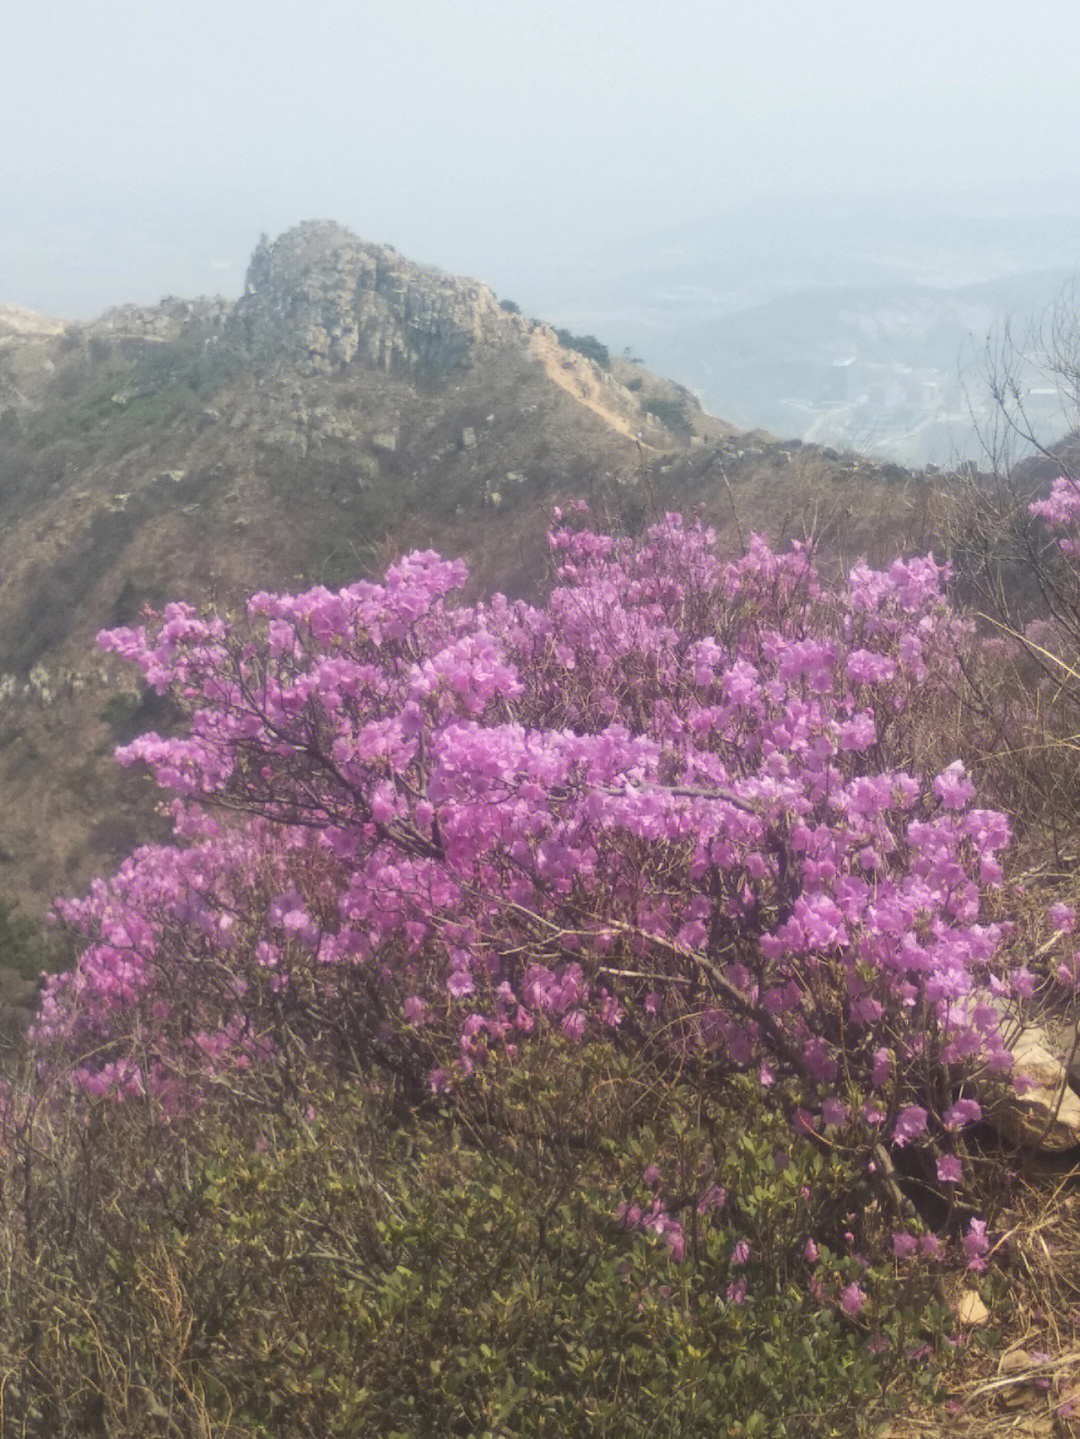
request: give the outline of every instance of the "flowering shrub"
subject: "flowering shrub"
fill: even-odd
[[[148,627],[102,634],[101,645],[139,665],[149,686],[171,693],[191,714],[188,738],[140,737],[118,753],[122,763],[145,762],[173,795],[179,844],[138,850],[112,880],[61,911],[90,941],[77,968],[48,982],[36,1036],[96,1056],[77,1071],[86,1088],[153,1092],[168,1105],[182,1105],[195,1075],[267,1060],[295,1033],[327,1032],[335,1006],[362,993],[339,1037],[374,1052],[400,1043],[436,1090],[556,1025],[573,1044],[607,1033],[715,1071],[752,1070],[787,1103],[793,1123],[941,1152],[979,1105],[955,1105],[958,1067],[1006,1076],[1012,1064],[987,994],[1009,989],[997,966],[1003,927],[983,921],[981,891],[998,883],[1010,828],[1002,814],[973,806],[974,790],[958,760],[925,779],[911,768],[919,718],[947,705],[971,631],[942,598],[942,571],[930,558],[853,571],[846,587],[823,589],[803,549],[778,557],[758,537],[734,564],[714,558],[709,530],[668,517],[639,548],[564,521],[551,535],[558,581],[544,609],[504,601],[454,605],[465,569],[427,552],[402,559],[380,583],[251,599],[239,623],[172,604]]]
[[[388,1375],[407,1372],[396,1342],[362,1347],[407,1305],[425,1338],[407,1360],[424,1370],[455,1296],[454,1323],[474,1333],[468,1275],[486,1236],[531,1234],[551,1262],[551,1354],[563,1353],[565,1319],[597,1326],[583,1375],[622,1331],[634,1331],[643,1396],[658,1382],[649,1347],[709,1366],[721,1330],[775,1347],[738,1402],[751,1417],[787,1361],[777,1341],[798,1327],[805,1361],[791,1383],[803,1393],[823,1334],[837,1353],[904,1358],[910,1330],[896,1310],[899,1289],[921,1305],[943,1243],[919,1225],[894,1182],[899,1161],[963,1213],[962,1261],[979,1273],[992,1249],[962,1139],[1013,1066],[999,1027],[1003,998],[1030,992],[1033,976],[1008,964],[1005,927],[986,912],[1010,835],[1004,815],[981,806],[951,737],[963,672],[975,662],[974,630],[943,598],[944,570],[929,558],[853,570],[845,585],[824,586],[804,548],[779,556],[756,536],[741,560],[720,561],[707,528],[668,516],[637,545],[592,531],[578,510],[555,518],[553,587],[546,605],[459,602],[465,569],[428,552],[405,557],[379,582],[253,598],[234,619],[179,605],[100,639],[189,715],[186,737],[141,736],[119,752],[122,762],[147,764],[172,798],[176,843],[138,849],[112,878],[59,910],[86,943],[76,968],[47,981],[35,1028],[35,1082],[67,1096],[76,1150],[145,1122],[155,1160],[102,1203],[95,1236],[143,1209],[149,1296],[169,1288],[155,1267],[163,1233],[233,1255],[237,1277],[277,1243],[282,1265],[237,1283],[237,1293],[305,1293],[315,1269],[279,1277],[300,1251],[345,1267],[326,1310],[339,1318],[288,1373],[286,1408],[339,1341]],[[382,1137],[421,1130],[452,1170],[468,1215],[444,1223],[436,1190],[393,1199],[385,1226],[330,1243],[340,1172],[321,1195],[261,1202],[285,1181],[275,1162],[297,1122],[333,1129],[352,1086],[378,1111]],[[491,1373],[451,1384],[438,1422],[478,1423],[535,1292],[500,1252],[496,1267],[518,1296],[478,1345]],[[177,1334],[202,1333],[184,1365],[223,1350],[223,1295],[203,1293],[203,1261],[177,1275]],[[22,1224],[40,1245],[46,1201],[34,1189],[48,1104],[2,1112],[6,1145],[24,1150]],[[200,1177],[220,1143],[253,1155],[251,1207]],[[259,1395],[277,1329],[308,1302],[299,1298],[230,1352]],[[86,1273],[131,1273],[128,1230],[88,1246]],[[507,1406],[563,1393],[567,1375],[539,1366]],[[37,1258],[16,1279],[42,1287],[43,1315],[68,1292]],[[492,1185],[538,1201],[503,1224]],[[604,1269],[585,1300],[573,1286],[599,1245]],[[55,1205],[78,1190],[56,1149]],[[410,1244],[431,1261],[420,1289],[408,1273]],[[360,1241],[378,1258],[358,1267]]]

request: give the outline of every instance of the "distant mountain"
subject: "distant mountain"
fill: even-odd
[[[909,465],[981,458],[979,430],[993,410],[982,370],[987,333],[1011,317],[1021,335],[1050,308],[1080,268],[1080,215],[898,213],[896,206],[814,204],[804,199],[785,208],[747,209],[682,225],[571,265],[553,265],[541,281],[555,311],[570,324],[589,324],[618,346],[630,344],[650,365],[688,385],[708,408],[718,408],[733,421],[820,443],[853,447]],[[1033,376],[1032,415],[1043,439],[1054,439],[1063,426],[1059,397]]]
[[[903,470],[760,434],[742,434],[705,413],[687,390],[606,349],[590,335],[557,331],[498,302],[487,286],[412,264],[396,252],[323,222],[305,224],[255,250],[241,299],[166,300],[154,308],[121,307],[86,325],[67,325],[11,307],[0,309],[0,894],[40,911],[56,891],[76,890],[160,827],[147,785],[110,762],[115,742],[171,721],[161,702],[101,660],[92,642],[99,628],[136,622],[143,606],[181,598],[229,603],[252,589],[339,583],[377,571],[401,549],[430,546],[470,560],[474,589],[533,595],[544,581],[547,515],[558,497],[586,495],[603,521],[634,529],[662,508],[702,506],[736,543],[748,529],[817,536],[852,555],[928,538],[924,487]]]

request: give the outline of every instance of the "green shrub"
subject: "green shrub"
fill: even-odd
[[[603,367],[607,367],[610,361],[609,349],[592,335],[578,336],[565,329],[556,329],[556,335],[562,347],[574,350]]]
[[[653,415],[669,430],[673,433],[687,436],[691,434],[693,428],[688,415],[685,399],[669,399],[653,396],[644,401],[642,407],[645,412]]]
[[[57,961],[53,948],[43,927],[20,912],[13,902],[0,899],[0,965],[26,979],[34,979],[44,970],[55,969]]]
[[[116,745],[127,744],[137,736],[152,729],[158,732],[169,732],[175,728],[180,717],[175,705],[166,697],[159,695],[149,687],[144,687],[137,693],[123,691],[112,694],[102,709],[101,718],[110,728]]]
[[[492,1057],[453,1100],[407,1108],[388,1075],[336,1076],[293,1066],[279,1090],[237,1087],[181,1125],[164,1125],[138,1102],[99,1101],[84,1126],[41,1117],[5,1190],[6,1290],[20,1301],[0,1314],[0,1378],[7,1372],[7,1420],[27,1434],[145,1436],[185,1433],[232,1439],[350,1436],[773,1436],[777,1439],[855,1432],[857,1416],[903,1363],[908,1338],[921,1318],[938,1323],[925,1291],[902,1289],[890,1267],[865,1270],[856,1246],[883,1217],[859,1210],[866,1160],[792,1139],[787,1122],[767,1113],[754,1080],[705,1087],[644,1070],[608,1042],[573,1046],[554,1039],[517,1065]],[[686,1254],[680,1261],[663,1237],[628,1221],[630,1204],[647,1209],[662,1192],[685,1228]],[[696,1176],[715,1162],[728,1192],[724,1202],[702,1203]],[[863,1314],[849,1319],[837,1301],[843,1285],[857,1281],[868,1297]],[[835,1235],[811,1267],[803,1250],[810,1231]],[[732,1254],[740,1239],[750,1246],[744,1264]]]
[[[140,698],[137,694],[122,692],[112,695],[102,709],[101,718],[112,730],[118,742],[124,743],[137,732],[133,726],[140,704]]]

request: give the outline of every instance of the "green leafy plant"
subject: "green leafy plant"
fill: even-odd
[[[871,1241],[877,1216],[850,1212],[862,1165],[807,1138],[794,1143],[747,1076],[709,1091],[631,1059],[613,1039],[576,1046],[555,1038],[513,1063],[497,1059],[454,1096],[406,1108],[390,1071],[351,1076],[297,1066],[221,1091],[181,1133],[161,1127],[150,1104],[99,1099],[84,1121],[29,1105],[10,1108],[7,1137],[28,1159],[4,1194],[6,1232],[19,1220],[34,1248],[6,1250],[6,1278],[21,1300],[0,1322],[0,1371],[8,1373],[5,1422],[50,1435],[193,1433],[223,1439],[348,1435],[769,1436],[781,1439],[852,1432],[852,1412],[874,1400],[901,1366],[918,1325],[941,1332],[930,1284],[865,1261],[844,1230]],[[670,1202],[686,1223],[681,1258],[662,1232],[633,1218]],[[859,1313],[846,1312],[843,1295],[853,1284],[865,1298]],[[811,1259],[805,1248],[810,1232],[834,1234]],[[705,1169],[725,1180],[722,1193],[698,1180]]]
[[[603,367],[608,367],[610,360],[609,349],[592,335],[576,335],[565,329],[556,329],[556,335],[562,347],[574,350]]]
[[[669,399],[653,396],[643,402],[642,407],[645,412],[654,416],[668,429],[674,434],[687,435],[692,434],[692,425],[688,415],[685,399]]]
[[[56,966],[56,955],[42,926],[23,914],[14,902],[0,899],[0,965],[22,977],[34,979],[44,970],[53,970]]]

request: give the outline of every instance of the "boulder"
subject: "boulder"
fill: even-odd
[[[1080,1145],[1080,1098],[1070,1085],[1065,1063],[1067,1053],[1062,1054],[1045,1028],[1037,1024],[1024,1024],[1022,1028],[1013,1023],[1011,1029],[1003,1025],[1003,1035],[1014,1056],[1013,1076],[1021,1079],[1018,1089],[998,1099],[986,1112],[986,1117],[1003,1137],[1021,1146],[1042,1152],[1057,1153]]]
[[[972,1289],[965,1289],[959,1294],[955,1307],[958,1320],[963,1325],[971,1327],[979,1327],[985,1325],[989,1320],[990,1314],[979,1293]]]
[[[1043,1022],[1051,1041],[1050,1049],[1061,1057],[1073,1086],[1080,1090],[1080,1033],[1076,1019]]]

